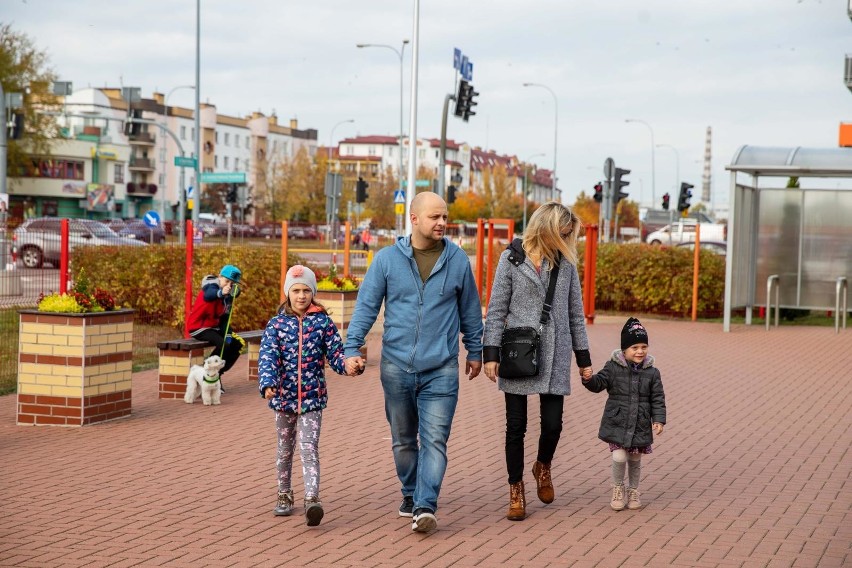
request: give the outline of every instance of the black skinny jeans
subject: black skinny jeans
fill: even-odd
[[[505,449],[509,483],[513,484],[523,480],[524,458],[524,441],[527,425],[527,396],[505,393],[506,409],[506,434]],[[551,463],[553,457],[561,435],[564,397],[560,395],[540,394],[541,427],[538,446],[537,461],[547,464]]]
[[[227,362],[220,372],[220,376],[230,369],[237,360],[242,346],[240,342],[233,339],[226,345],[223,354],[222,347],[224,340],[221,330],[210,328],[200,332],[192,337],[202,340],[207,341],[215,345],[214,349],[211,351],[210,355],[219,355]]]

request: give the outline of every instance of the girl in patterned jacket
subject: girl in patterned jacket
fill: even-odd
[[[277,454],[278,498],[274,511],[275,516],[288,516],[292,513],[294,501],[291,483],[292,460],[298,430],[299,443],[305,488],[304,501],[304,513],[308,527],[319,525],[324,513],[319,497],[320,472],[318,450],[323,408],[327,406],[327,390],[324,375],[324,363],[326,358],[333,370],[340,374],[347,374],[342,342],[336,327],[323,306],[314,299],[317,287],[315,275],[310,269],[297,264],[288,270],[284,284],[285,298],[277,313],[268,323],[262,339],[259,356],[259,391],[275,412],[276,428],[278,437]],[[358,369],[353,368],[351,374],[357,374]]]

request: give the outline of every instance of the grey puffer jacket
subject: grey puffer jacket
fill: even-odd
[[[606,389],[609,395],[604,409],[599,432],[599,438],[606,442],[617,444],[625,448],[643,447],[653,444],[652,422],[666,423],[666,407],[664,391],[659,370],[653,366],[654,358],[647,354],[639,372],[632,370],[621,350],[615,350],[611,358],[599,372],[582,384],[589,390],[596,393]]]
[[[506,379],[498,376],[498,388],[504,392],[523,395],[536,394],[569,395],[571,390],[570,380],[572,352],[576,355],[578,367],[591,366],[580,284],[576,266],[562,258],[556,284],[550,320],[541,334],[537,375],[528,378]],[[508,249],[502,253],[495,274],[484,328],[483,357],[484,362],[498,361],[503,330],[508,327],[538,327],[550,277],[549,262],[543,260],[540,275],[520,246],[520,239],[515,239]]]

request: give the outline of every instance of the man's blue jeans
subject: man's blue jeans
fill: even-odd
[[[390,425],[394,458],[398,477],[402,485],[402,496],[413,496],[415,508],[428,508],[436,512],[439,492],[447,466],[447,443],[458,398],[459,378],[459,367],[457,362],[435,369],[419,373],[409,373],[387,360],[382,358],[380,375],[384,392],[386,416]]]

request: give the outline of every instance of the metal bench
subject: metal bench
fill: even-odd
[[[158,399],[182,399],[186,390],[186,378],[192,365],[202,365],[209,349],[213,344],[203,340],[179,338],[174,340],[158,342],[159,362]],[[258,381],[258,362],[260,343],[265,330],[254,330],[245,332],[237,332],[247,343],[249,364],[248,381]]]

